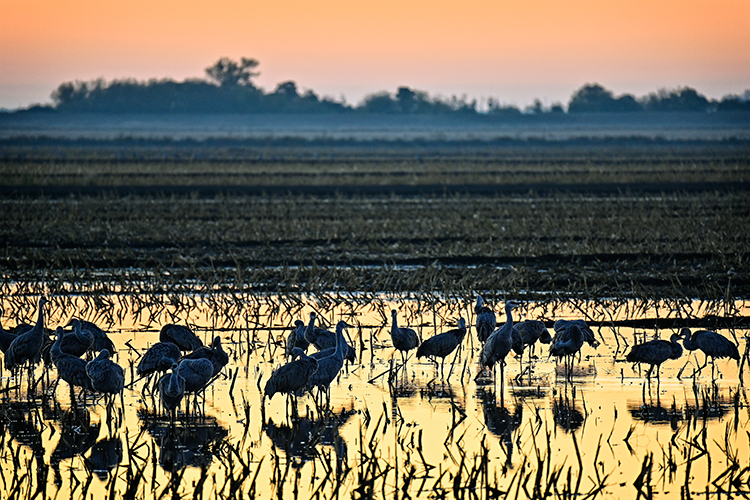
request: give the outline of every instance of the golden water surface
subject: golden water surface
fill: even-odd
[[[0,498],[327,498],[436,498],[553,497],[577,494],[582,498],[634,498],[640,495],[676,498],[717,493],[748,494],[750,447],[749,406],[740,368],[733,360],[719,360],[696,373],[705,357],[689,353],[662,366],[660,379],[647,382],[642,371],[624,360],[635,339],[667,338],[673,333],[605,325],[593,327],[601,344],[595,349],[585,344],[569,381],[541,343],[521,359],[508,357],[504,379],[478,376],[479,347],[473,325],[459,352],[446,358],[444,381],[436,365],[411,353],[404,370],[389,338],[391,308],[398,310],[400,326],[412,326],[423,339],[455,326],[460,315],[474,325],[473,305],[447,299],[402,296],[289,298],[248,296],[100,297],[95,302],[81,297],[52,298],[45,325],[51,329],[75,316],[94,321],[107,330],[119,350],[115,360],[126,369],[126,390],[107,407],[107,400],[91,396],[72,405],[66,382],[55,385],[56,371],[35,370],[36,387],[28,394],[28,380],[2,371]],[[160,325],[171,322],[191,325],[206,343],[219,334],[231,361],[196,406],[184,404],[174,424],[147,391],[147,380],[133,380],[138,357],[157,340]],[[314,309],[325,327],[344,319],[352,326],[346,333],[359,354],[356,364],[347,365],[331,386],[329,406],[320,406],[311,395],[300,396],[295,404],[283,395],[262,402],[261,390],[274,368],[284,363],[284,342],[295,319],[305,320]],[[660,317],[699,317],[728,313],[710,304],[687,302],[677,308],[663,304],[618,303],[524,304],[514,319],[586,318],[597,322]],[[7,328],[20,319],[35,320],[35,298],[3,299],[3,326]],[[745,350],[747,330],[718,330]],[[750,304],[736,301],[730,313],[747,315]],[[499,322],[506,321],[500,304],[495,305]]]

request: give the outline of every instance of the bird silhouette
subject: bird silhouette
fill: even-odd
[[[4,364],[6,369],[11,370],[22,365],[28,361],[31,365],[37,364],[41,359],[41,350],[45,339],[44,322],[44,306],[49,302],[45,297],[41,297],[39,300],[37,321],[33,328],[15,337],[10,344],[5,354]]]
[[[307,342],[315,347],[319,351],[325,351],[326,349],[335,348],[336,344],[337,334],[326,329],[315,327],[315,323],[317,316],[315,312],[310,312],[310,320],[305,330],[304,337]],[[344,358],[351,363],[356,362],[356,352],[343,338],[344,344]]]
[[[495,313],[489,307],[484,306],[484,302],[481,296],[477,294],[477,300],[474,308],[476,316],[476,328],[478,340],[482,343],[486,342],[489,337],[496,329],[497,325]]]
[[[441,379],[444,378],[443,372],[445,358],[453,352],[461,343],[466,335],[467,331],[466,322],[464,318],[460,318],[458,328],[441,333],[425,340],[418,348],[416,354],[416,358],[427,357],[438,357],[442,358],[440,363]]]
[[[86,365],[86,372],[91,380],[92,389],[96,392],[110,395],[122,392],[124,385],[124,369],[110,359],[110,353],[107,349],[103,349],[96,358],[90,361]]]
[[[94,343],[92,347],[93,351],[98,353],[106,349],[111,355],[116,353],[117,351],[115,344],[109,337],[107,333],[94,323],[86,320],[79,320],[82,330],[90,332],[94,338]]]
[[[210,360],[203,358],[198,359],[184,359],[178,364],[177,372],[185,379],[185,393],[197,393],[205,387],[212,378],[214,367]]]
[[[568,331],[573,325],[577,326],[581,332],[584,342],[588,343],[590,346],[596,348],[599,344],[595,337],[594,333],[588,325],[585,320],[577,319],[579,320],[561,320],[563,319],[555,321],[553,328],[556,333],[551,343],[561,342],[565,342],[569,334]]]
[[[713,331],[702,330],[691,333],[690,328],[681,328],[680,335],[683,339],[683,345],[686,350],[691,351],[701,350],[705,355],[705,361],[699,371],[707,365],[709,356],[713,360],[717,358],[728,358],[735,359],[739,365],[740,357],[737,346],[725,337]],[[712,379],[714,375],[714,368],[712,362]]]
[[[221,336],[215,336],[212,343],[211,347],[202,347],[183,357],[183,359],[197,359],[204,358],[210,360],[213,366],[213,370],[212,377],[218,375],[221,371],[229,362],[229,358],[227,354],[223,349],[221,345]]]
[[[78,357],[62,351],[60,345],[65,333],[62,327],[57,327],[56,332],[57,337],[50,350],[51,359],[58,372],[58,377],[68,383],[72,392],[73,387],[79,387],[89,391],[93,390],[92,382],[88,375],[86,370],[87,362]]]
[[[520,344],[521,356],[518,358],[522,366],[523,357],[522,352],[529,346],[529,365],[527,369],[531,375],[531,361],[532,351],[537,341],[546,344],[551,343],[552,338],[543,321],[537,320],[526,320],[514,324],[513,328],[520,339]],[[521,375],[526,372],[522,369]]]
[[[50,465],[54,472],[55,484],[61,485],[63,481],[60,471],[60,462],[81,455],[94,445],[99,435],[101,427],[100,423],[91,422],[90,413],[84,408],[66,410],[62,410],[56,419],[60,425],[60,437],[50,456]]]
[[[17,334],[6,330],[0,325],[0,351],[5,354],[12,342],[16,338]]]
[[[190,328],[182,325],[172,324],[166,324],[161,329],[159,337],[160,342],[170,342],[178,346],[181,351],[192,351],[201,347],[203,347],[203,343]]]
[[[173,420],[174,420],[177,408],[183,399],[186,387],[186,383],[185,379],[179,372],[177,363],[171,365],[171,372],[164,375],[160,378],[157,384],[159,396],[163,406],[170,412]]]
[[[584,334],[579,325],[574,322],[566,326],[564,330],[559,331],[553,339],[550,348],[550,355],[559,358],[564,358],[565,362],[565,367],[566,379],[570,378],[572,369],[573,359],[575,355],[579,352],[584,342]]]
[[[392,326],[390,332],[391,339],[394,347],[401,352],[402,360],[402,365],[405,366],[406,362],[406,356],[410,350],[417,348],[421,342],[415,330],[407,327],[398,327],[397,312],[394,308],[391,312],[392,320]]]
[[[103,439],[95,443],[91,448],[88,456],[84,459],[84,463],[88,471],[94,473],[101,481],[106,482],[110,477],[111,473],[123,459],[123,448],[120,436],[112,436]]]
[[[319,365],[316,359],[306,354],[303,349],[299,347],[295,347],[291,353],[293,360],[281,366],[274,371],[264,387],[264,397],[271,399],[277,393],[294,395],[298,391],[306,387],[313,375],[318,371]]]
[[[295,320],[295,326],[292,330],[287,339],[285,354],[288,358],[292,356],[293,349],[297,347],[306,352],[309,346],[309,342],[305,338],[304,333],[305,335],[306,326],[302,320]]]
[[[645,378],[650,379],[652,371],[655,365],[657,369],[656,377],[659,378],[660,365],[668,359],[678,359],[682,356],[683,348],[678,342],[680,335],[673,333],[669,341],[658,339],[649,341],[633,346],[626,357],[628,362],[638,364],[644,363],[650,365]]]
[[[94,334],[89,330],[83,330],[80,320],[72,319],[68,324],[74,327],[72,332],[66,332],[60,342],[59,346],[61,351],[77,357],[81,357],[90,349],[94,346]]]
[[[543,321],[537,320],[526,320],[514,324],[514,328],[519,334],[524,348],[528,346],[531,347],[538,341],[545,344],[550,344],[552,340],[551,336]]]
[[[329,349],[324,351],[320,351],[320,355],[316,356],[318,368],[312,375],[309,380],[307,386],[310,389],[314,387],[325,390],[327,392],[332,382],[336,377],[342,368],[344,361],[344,341],[343,330],[349,326],[345,321],[342,320],[337,323],[336,329],[337,337],[337,342],[335,347],[332,351]],[[314,353],[311,357],[316,355],[318,353]]]
[[[480,367],[493,369],[496,363],[500,365],[501,375],[501,383],[504,383],[504,374],[505,358],[515,346],[517,350],[521,344],[520,335],[513,328],[512,310],[520,305],[512,300],[506,302],[505,306],[506,318],[506,323],[492,332],[492,333],[487,339],[482,349],[480,357]]]
[[[150,375],[156,372],[164,372],[171,368],[173,364],[178,362],[181,357],[181,352],[179,348],[176,344],[169,342],[157,342],[150,347],[140,359],[136,372],[141,377]]]

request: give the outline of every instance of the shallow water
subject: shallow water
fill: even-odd
[[[214,295],[167,297],[99,297],[96,302],[79,297],[55,298],[48,310],[48,328],[66,323],[73,315],[94,321],[107,329],[118,348],[117,360],[126,370],[126,383],[132,380],[139,355],[157,339],[160,325],[170,322],[191,324],[206,342],[220,334],[231,362],[207,390],[198,412],[180,415],[173,426],[157,402],[143,391],[146,381],[137,381],[107,408],[105,400],[91,397],[73,407],[64,381],[54,389],[55,371],[49,371],[49,386],[40,366],[34,375],[43,380],[29,397],[26,382],[2,372],[3,399],[0,408],[0,488],[3,498],[90,498],[105,494],[115,498],[204,498],[261,497],[293,498],[454,496],[467,498],[563,496],[569,493],[613,498],[658,495],[669,498],[718,492],[749,493],[750,407],[736,362],[716,361],[717,382],[711,383],[711,365],[695,374],[704,357],[691,354],[663,365],[660,379],[649,382],[623,358],[635,338],[667,337],[673,332],[602,326],[593,328],[601,344],[596,350],[585,344],[571,381],[567,381],[543,345],[536,345],[531,374],[519,378],[521,360],[509,358],[504,380],[477,376],[478,344],[472,327],[457,357],[447,357],[444,382],[434,364],[414,357],[389,381],[391,357],[398,366],[389,335],[391,308],[399,309],[399,324],[413,326],[424,339],[451,327],[461,314],[473,325],[472,304],[402,296],[301,298]],[[262,404],[260,391],[274,368],[282,364],[287,327],[296,319],[305,320],[314,309],[327,327],[342,319],[354,326],[347,332],[360,357],[331,385],[329,409],[317,408],[312,396],[300,397],[294,412],[282,395]],[[682,311],[666,305],[604,304],[524,304],[516,320],[575,318],[610,320],[721,314],[711,304],[687,303]],[[18,314],[29,320],[35,316],[32,300],[4,300],[2,325],[14,324]],[[745,352],[747,330],[720,330],[727,337],[739,340],[741,353]],[[747,316],[750,303],[736,302],[732,313]]]

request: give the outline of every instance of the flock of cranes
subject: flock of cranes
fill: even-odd
[[[574,360],[585,343],[595,348],[599,345],[594,333],[584,320],[559,320],[554,323],[554,338],[541,320],[530,320],[514,323],[513,311],[519,304],[511,300],[505,303],[506,322],[498,327],[495,312],[478,295],[475,307],[477,337],[482,345],[479,360],[480,374],[487,370],[493,371],[499,365],[502,381],[507,357],[513,350],[523,363],[523,351],[537,342],[549,344],[549,355],[564,361],[566,377],[570,376]],[[348,326],[343,320],[337,326],[335,333],[315,327],[316,315],[312,312],[307,326],[299,319],[288,339],[286,353],[291,360],[277,369],[265,384],[264,396],[271,398],[278,393],[294,395],[313,388],[327,389],[343,366],[346,352],[346,359],[354,359],[354,349],[346,343],[342,330]],[[645,377],[650,378],[651,372],[656,366],[658,379],[660,365],[670,359],[679,359],[684,349],[702,351],[709,358],[732,358],[739,362],[740,356],[736,345],[717,333],[703,330],[692,333],[689,328],[683,328],[679,334],[672,335],[671,342],[656,340],[633,346],[627,356],[627,362],[651,365]],[[468,331],[465,318],[459,318],[458,328],[437,334],[421,343],[415,330],[399,326],[397,310],[391,310],[392,325],[390,332],[393,347],[400,352],[404,367],[410,350],[417,349],[416,357],[440,358],[440,374],[444,378],[444,360],[461,345]],[[306,352],[310,344],[321,350],[308,356]],[[322,338],[327,339],[325,344],[320,343]]]
[[[0,350],[4,355],[4,368],[17,374],[24,366],[29,367],[29,380],[31,385],[33,367],[43,360],[46,367],[55,366],[59,380],[63,380],[70,386],[71,400],[75,403],[74,389],[110,396],[121,394],[125,386],[125,370],[110,358],[116,351],[114,343],[103,330],[92,323],[73,318],[67,326],[72,326],[72,330],[66,330],[62,325],[55,328],[55,339],[49,338],[45,329],[44,306],[49,302],[44,296],[39,299],[36,324],[32,325],[19,324],[12,333],[0,328]],[[136,373],[142,378],[160,375],[155,385],[163,406],[174,415],[184,396],[201,392],[220,372],[229,361],[229,355],[222,349],[220,336],[216,336],[210,347],[205,347],[200,339],[186,326],[169,324],[162,327],[158,342],[154,344],[140,357]]]
[[[67,332],[61,325],[56,328],[54,340],[48,338],[45,328],[44,306],[49,302],[43,296],[39,302],[36,325],[19,325],[13,334],[0,328],[0,349],[4,354],[4,367],[15,372],[24,366],[32,367],[41,361],[56,367],[59,379],[68,383],[74,398],[74,388],[106,395],[120,394],[125,386],[125,370],[109,358],[117,351],[105,332],[92,323],[72,318],[68,325],[73,328]],[[220,337],[216,336],[209,348],[186,326],[169,324],[162,327],[158,340],[140,358],[136,371],[140,378],[157,378],[153,385],[164,407],[173,417],[186,394],[200,394],[230,361],[222,347]],[[507,355],[513,350],[523,364],[523,351],[537,342],[549,344],[549,355],[564,360],[567,377],[584,343],[596,347],[599,343],[584,320],[559,320],[554,323],[554,338],[541,320],[530,320],[514,323],[513,310],[520,304],[509,300],[505,305],[505,322],[499,326],[494,312],[478,295],[475,307],[477,337],[482,346],[479,358],[480,374],[499,366],[503,381]],[[339,321],[334,332],[316,326],[317,315],[313,311],[307,324],[299,320],[288,338],[285,352],[289,361],[276,369],[265,383],[263,397],[271,398],[278,393],[294,396],[314,388],[321,394],[326,393],[346,362],[356,362],[356,352],[346,341],[343,331],[350,326],[344,321]],[[739,362],[740,356],[736,345],[717,333],[705,330],[693,332],[686,327],[668,341],[652,340],[632,347],[626,358],[629,363],[649,365],[647,379],[655,366],[658,378],[661,364],[668,360],[681,358],[684,350],[703,352],[707,358],[732,358]],[[438,334],[422,342],[414,329],[398,325],[398,312],[392,309],[390,334],[393,346],[400,353],[404,367],[410,352],[415,349],[417,358],[440,359],[440,373],[443,378],[445,359],[461,345],[468,332],[466,320],[460,317],[457,328]],[[308,354],[311,345],[318,351]]]

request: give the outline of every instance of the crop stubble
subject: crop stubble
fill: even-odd
[[[732,301],[750,294],[750,271],[747,261],[750,236],[746,145],[729,142],[707,145],[576,146],[418,150],[413,148],[371,150],[346,146],[320,153],[309,148],[280,147],[270,151],[217,147],[174,150],[156,145],[124,148],[114,145],[5,148],[1,161],[4,223],[0,229],[4,288],[44,280],[49,290],[101,288],[104,292],[248,290],[290,293],[420,291],[467,295],[479,290],[499,291],[503,295],[539,300],[548,296],[593,298],[602,296],[647,299],[682,297]]]

